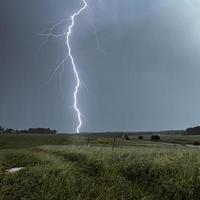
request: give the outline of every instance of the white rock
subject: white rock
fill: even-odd
[[[5,171],[8,173],[15,173],[25,168],[23,167],[15,167],[17,168],[12,168]]]

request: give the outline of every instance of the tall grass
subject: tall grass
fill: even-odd
[[[141,145],[141,146],[117,148],[112,151],[112,148],[106,147],[63,146],[45,146],[24,150],[17,150],[2,151],[0,155],[0,200],[15,200],[19,199],[38,200],[52,199],[59,200],[67,199],[74,200],[135,200],[139,199],[182,200],[195,200],[200,199],[200,151],[182,147],[175,148],[171,146],[154,145],[150,146]],[[12,167],[25,167],[22,171],[12,174],[5,173],[7,169]]]

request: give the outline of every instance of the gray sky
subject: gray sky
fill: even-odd
[[[82,114],[83,124],[81,131],[135,131],[150,130],[183,129],[189,126],[198,125],[200,121],[200,94],[199,90],[200,82],[200,4],[198,0],[100,0],[88,0],[88,9],[77,19],[71,39],[72,52],[83,83],[80,90],[78,100]],[[59,62],[63,59],[66,50],[65,38],[50,40],[46,45],[42,45],[45,40],[39,33],[45,33],[62,18],[69,18],[71,14],[81,6],[81,0],[0,0],[0,122],[3,126],[16,128],[41,127],[48,127],[67,132],[74,132],[76,128],[76,116],[73,109],[73,101],[74,77],[70,63],[68,61],[64,68],[60,69],[48,85],[44,85]],[[67,29],[68,23],[64,23],[54,33],[59,33]]]

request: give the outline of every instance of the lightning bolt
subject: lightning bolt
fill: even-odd
[[[82,7],[76,12],[71,16],[71,23],[68,28],[68,30],[66,34],[66,42],[68,50],[68,55],[72,65],[76,80],[76,84],[74,94],[73,93],[74,99],[74,108],[77,114],[78,121],[78,125],[76,129],[77,133],[80,133],[80,129],[82,125],[81,113],[78,106],[77,100],[77,96],[78,94],[81,81],[80,80],[78,71],[75,63],[74,60],[71,49],[70,42],[70,37],[72,33],[72,32],[75,22],[76,17],[80,15],[87,7],[88,6],[86,0],[82,0],[83,4],[83,7]]]
[[[78,69],[76,65],[74,60],[75,60],[72,54],[72,52],[70,42],[70,38],[72,34],[73,29],[75,25],[76,18],[86,9],[88,5],[86,0],[81,0],[83,4],[83,5],[77,12],[73,13],[70,17],[70,22],[71,22],[67,28],[66,32],[61,33],[59,34],[55,34],[54,31],[57,27],[68,21],[68,19],[63,19],[61,20],[53,26],[51,28],[48,33],[38,34],[38,35],[47,37],[46,38],[46,39],[42,45],[45,45],[48,41],[51,38],[55,38],[66,37],[67,54],[65,58],[58,64],[51,75],[47,81],[43,86],[44,86],[48,85],[58,71],[59,70],[60,70],[62,66],[66,63],[67,59],[69,59],[72,66],[75,77],[75,82],[76,82],[74,91],[73,96],[73,107],[77,115],[77,119],[78,123],[77,122],[76,132],[79,133],[80,133],[80,129],[82,125],[82,121],[81,117],[82,115],[79,108],[78,103],[78,95],[81,84],[81,82],[79,76]]]

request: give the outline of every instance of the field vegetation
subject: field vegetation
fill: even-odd
[[[72,200],[149,200],[196,200],[200,199],[200,148],[192,148],[177,144],[171,145],[164,144],[157,142],[152,142],[149,140],[150,136],[144,136],[139,141],[138,136],[130,136],[130,140],[125,140],[117,137],[113,147],[113,137],[95,136],[53,135],[0,135],[0,200],[50,200],[63,200],[67,199]],[[192,143],[200,138],[197,136],[174,136],[166,135],[161,137],[161,140],[173,142],[181,141],[181,144]],[[8,173],[7,170],[16,167],[23,167],[23,169],[15,173]]]

